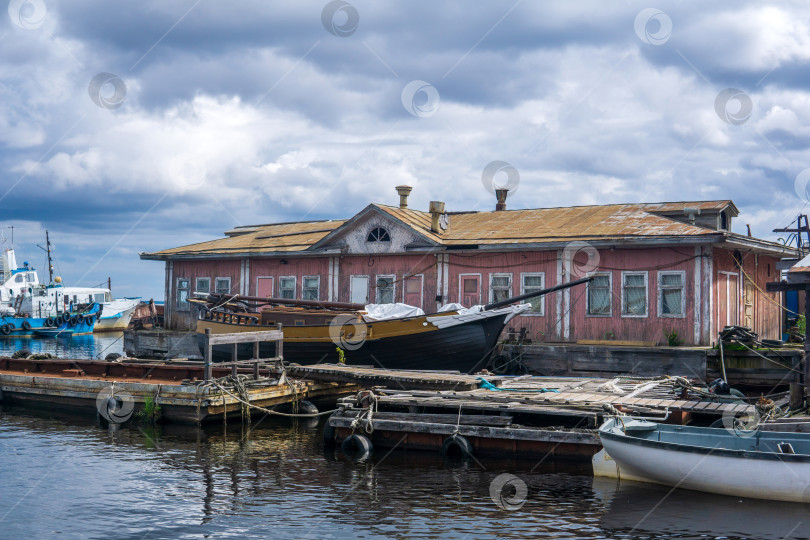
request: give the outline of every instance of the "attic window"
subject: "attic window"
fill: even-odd
[[[376,227],[370,231],[367,237],[367,242],[389,242],[391,241],[389,233],[385,228],[380,227]]]
[[[725,211],[724,211],[720,213],[720,229],[723,230],[728,230],[728,219],[727,215]]]

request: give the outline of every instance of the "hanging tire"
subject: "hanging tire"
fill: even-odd
[[[85,316],[81,314],[79,314],[75,316],[77,323],[75,324],[79,325],[83,324],[85,321]]]
[[[490,362],[490,368],[493,373],[500,375],[506,374],[511,370],[512,360],[509,355],[505,354],[500,354],[493,357]]]
[[[26,321],[23,321],[21,326],[23,330],[27,332],[31,330],[32,327],[29,321],[25,320]]]
[[[0,333],[2,333],[4,335],[9,335],[11,331],[9,324],[2,324],[4,325],[0,326]]]
[[[50,317],[49,317],[44,321],[44,325],[49,328],[54,326],[56,324],[54,318]]]
[[[61,317],[61,323],[63,324],[68,323],[70,319],[70,315],[67,313],[63,313]]]
[[[341,448],[344,453],[356,460],[361,461],[368,459],[373,451],[373,446],[371,441],[367,436],[359,434],[353,434],[343,441]]]
[[[473,456],[473,448],[469,440],[462,436],[458,435],[452,435],[443,442],[441,450],[441,455],[446,458],[455,458],[459,457],[464,458],[468,458]]]
[[[73,316],[69,318],[69,324],[71,327],[76,326],[77,322],[77,317],[75,316]]]

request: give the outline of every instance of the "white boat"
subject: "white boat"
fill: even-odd
[[[124,331],[128,326],[136,309],[142,298],[128,298],[114,299],[111,301],[102,303],[103,308],[101,317],[97,323],[94,330],[95,332],[106,331]]]
[[[611,418],[600,427],[599,432],[606,454],[600,451],[594,458],[594,474],[651,482],[686,489],[742,497],[798,502],[810,502],[810,434],[773,432],[760,430],[748,431],[660,424],[626,418]]]
[[[47,286],[39,282],[37,271],[25,261],[22,267],[18,267],[14,248],[5,248],[0,263],[0,316],[24,315],[41,318],[54,317],[79,305],[97,303],[102,306],[102,315],[95,325],[94,331],[122,331],[126,329],[141,298],[130,298],[114,299],[109,288],[97,287],[63,287],[61,277],[52,277],[52,266],[49,272],[53,281]],[[50,243],[46,234],[47,249],[50,263]]]

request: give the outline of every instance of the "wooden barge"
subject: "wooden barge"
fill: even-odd
[[[160,406],[162,420],[183,423],[200,423],[242,416],[242,405],[234,388],[226,388],[230,394],[204,381],[204,366],[200,363],[115,362],[67,359],[47,359],[39,360],[0,358],[0,403],[62,410],[67,407],[78,411],[99,412],[99,398],[116,397],[133,414],[144,409],[145,403],[149,400]],[[352,384],[323,381],[307,381],[279,378],[278,372],[268,367],[263,367],[259,379],[253,379],[253,369],[239,367],[238,372],[243,377],[246,396],[251,404],[263,408],[271,408],[305,400],[320,403],[334,403],[338,397],[356,393],[360,387]],[[212,378],[221,379],[232,374],[232,366],[213,367]]]
[[[452,455],[544,458],[590,459],[601,447],[596,429],[606,417],[621,412],[679,424],[695,421],[708,424],[722,419],[757,415],[755,406],[728,398],[711,397],[682,378],[632,379],[563,378],[527,376],[517,377],[497,377],[454,374],[443,389],[408,389],[409,381],[419,378],[420,372],[321,366],[295,366],[295,374],[317,380],[366,381],[384,382],[386,388],[377,387],[339,401],[340,409],[329,418],[324,433],[325,441],[366,456],[373,447],[427,450]],[[432,374],[433,379],[449,375]]]

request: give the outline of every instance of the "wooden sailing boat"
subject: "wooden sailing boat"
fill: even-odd
[[[530,304],[516,304],[521,301],[578,285],[591,280],[587,278],[486,305],[480,311],[460,310],[376,320],[370,318],[363,305],[355,304],[213,294],[204,299],[191,301],[200,307],[197,331],[199,342],[203,343],[206,329],[213,334],[272,330],[281,322],[284,332],[284,356],[287,361],[301,364],[336,363],[343,357],[347,364],[376,366],[389,369],[434,370],[455,370],[471,373],[484,369],[505,325],[514,317],[530,308]],[[213,350],[215,359],[230,360],[233,356],[231,346],[218,346]],[[273,345],[268,343],[260,351],[262,357],[274,356]],[[252,355],[247,343],[238,353],[240,358],[248,359]]]

